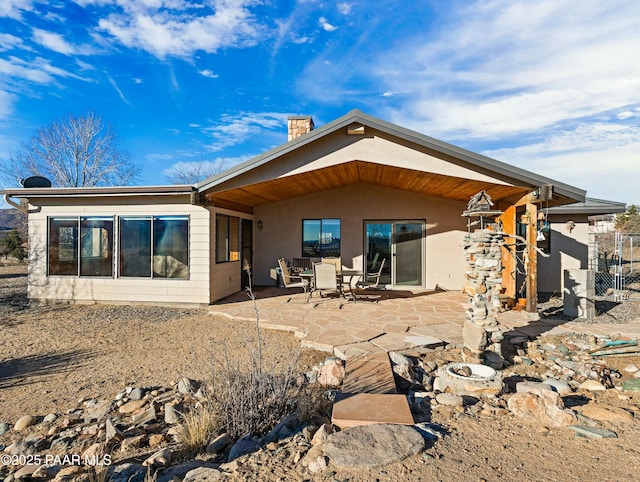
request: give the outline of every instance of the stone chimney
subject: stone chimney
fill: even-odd
[[[314,124],[313,120],[311,116],[288,116],[288,142],[310,132],[314,129]]]

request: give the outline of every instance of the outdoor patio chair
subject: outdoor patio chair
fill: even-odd
[[[343,290],[342,281],[342,275],[341,277],[342,268],[341,257],[321,257],[321,263],[329,264],[333,264],[336,269],[336,275],[338,287],[341,291]]]
[[[335,264],[331,263],[316,263],[313,268],[314,270],[314,280],[313,287],[314,291],[319,291],[321,298],[327,296],[327,292],[334,292],[339,296],[343,295],[341,286],[338,282],[338,276],[337,276]],[[314,305],[314,308],[318,306],[319,302]]]
[[[383,258],[378,269],[377,273],[368,274],[361,280],[356,283],[356,288],[359,294],[361,290],[382,290],[386,289],[384,285],[380,285],[380,281],[381,275],[387,258]],[[376,303],[379,298],[375,298]]]
[[[306,295],[309,288],[309,281],[299,276],[291,275],[283,257],[278,260],[278,265],[280,269],[283,283],[286,288],[303,288],[303,291]],[[290,302],[292,298],[289,298],[288,302]],[[309,296],[307,296],[307,301],[308,303]]]
[[[294,273],[299,273],[308,270],[312,270],[313,264],[310,258],[292,258],[292,269]]]

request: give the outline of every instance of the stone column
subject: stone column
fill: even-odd
[[[499,294],[502,287],[502,269],[501,248],[504,243],[503,236],[490,229],[486,228],[477,230],[465,236],[465,250],[468,268],[465,274],[467,281],[464,292],[469,295],[468,307],[463,328],[463,340],[464,346],[463,353],[464,361],[472,363],[485,363],[495,368],[502,368],[502,361],[500,343],[503,337],[497,323],[497,314],[500,308]]]

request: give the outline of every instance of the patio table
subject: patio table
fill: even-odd
[[[345,278],[349,278],[349,292],[353,301],[356,302],[356,298],[355,293],[353,287],[353,283],[354,277],[356,280],[365,275],[364,274],[363,270],[344,269],[336,275],[344,286],[345,282]],[[309,279],[311,285],[313,278],[314,274],[313,270],[305,270],[299,273],[302,278]]]

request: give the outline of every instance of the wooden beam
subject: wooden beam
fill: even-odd
[[[515,245],[513,247],[502,247],[502,263],[503,267],[502,276],[502,285],[504,289],[504,295],[515,300],[516,296],[516,268]],[[502,224],[502,228],[505,233],[516,235],[516,210],[515,206],[509,206],[499,218]],[[507,238],[506,243],[515,243],[514,239]]]
[[[537,243],[537,205],[528,203],[525,208],[529,214],[529,222],[526,228],[526,234],[527,248],[526,246],[528,265],[526,271],[526,311],[532,313],[537,312],[537,253],[534,248]]]

